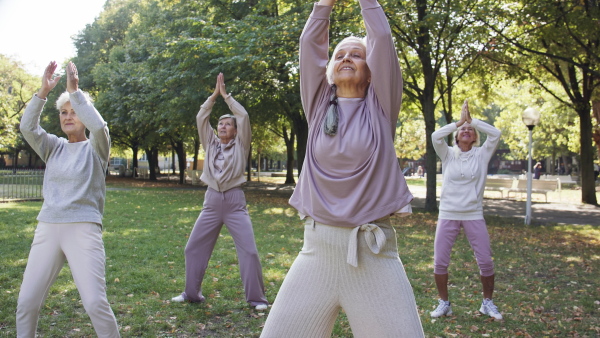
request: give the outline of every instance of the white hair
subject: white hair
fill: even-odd
[[[481,143],[481,135],[477,129],[473,128],[474,131],[475,129],[475,135],[477,135],[477,139],[473,143],[473,147],[479,147],[479,146]],[[458,145],[458,133],[463,126],[460,126],[459,128],[455,130],[453,135],[454,137],[454,145]],[[464,125],[471,125],[468,123],[466,121]]]
[[[345,38],[340,42],[339,42],[335,48],[330,60],[327,65],[326,74],[328,82],[331,86],[333,83],[333,74],[334,70],[332,65],[335,59],[336,53],[339,51],[340,47],[343,43],[350,42],[359,43],[365,50],[365,52],[367,48],[366,45],[366,38],[361,38],[353,36],[350,36]]]
[[[456,157],[458,157],[462,151],[458,146],[458,142],[457,137],[458,139],[458,134],[462,126],[461,126],[453,133],[454,145],[454,149]],[[475,131],[477,137],[475,141],[471,145],[477,147],[481,145],[480,144],[481,135],[477,129],[473,128]],[[469,125],[469,124],[465,122],[463,126],[465,125]]]
[[[68,91],[64,91],[59,97],[56,102],[56,108],[60,111],[62,107],[65,103],[70,102],[70,95]],[[82,91],[83,94],[87,101],[92,102],[94,102],[93,101],[88,92]]]

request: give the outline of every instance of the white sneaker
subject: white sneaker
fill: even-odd
[[[488,316],[492,317],[497,320],[501,320],[503,318],[501,314],[498,310],[496,305],[492,302],[494,301],[490,299],[484,299],[481,306],[479,310],[479,312],[485,315],[490,315]]]
[[[267,309],[268,307],[268,305],[266,304],[259,304],[255,306],[255,309],[259,311],[263,311]]]
[[[183,294],[181,294],[175,297],[171,298],[171,302],[176,302],[180,303],[185,302],[189,302],[183,296]],[[200,292],[198,295],[201,300],[198,302],[203,302],[205,299]]]
[[[438,306],[435,310],[430,313],[431,317],[435,318],[452,314],[452,309],[451,304],[449,301],[445,301],[441,299],[438,300],[439,305]]]
[[[183,294],[182,296],[181,294],[177,296],[172,298],[171,299],[172,302],[177,302],[179,303],[184,302],[186,301],[183,296]]]

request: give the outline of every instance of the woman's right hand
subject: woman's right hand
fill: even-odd
[[[38,98],[45,100],[48,94],[58,83],[61,77],[62,76],[52,77],[58,65],[55,61],[51,61],[46,68],[42,77],[42,84],[37,94]]]
[[[221,88],[223,80],[223,74],[221,73],[219,73],[217,77],[217,79],[214,91],[210,98],[213,102],[217,102],[216,101],[221,92]]]
[[[461,111],[461,115],[460,120],[456,123],[457,127],[458,127],[462,126],[465,122],[467,123],[471,123],[472,119],[471,119],[469,110],[468,106],[468,102],[469,101],[465,100],[462,107]]]

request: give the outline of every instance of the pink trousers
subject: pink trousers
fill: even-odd
[[[268,303],[265,296],[262,270],[256,245],[251,221],[246,206],[246,198],[240,187],[223,192],[219,192],[210,188],[206,191],[203,208],[194,226],[185,249],[186,275],[186,286],[183,295],[185,299],[194,302],[202,302],[204,298],[201,293],[201,284],[211,256],[222,227],[225,224],[235,243],[238,258],[241,277],[244,286],[247,302],[252,306]]]
[[[481,276],[490,276],[494,274],[494,264],[492,260],[492,253],[489,236],[486,224],[484,219],[476,220],[454,220],[438,219],[434,245],[434,274],[448,274],[448,268],[450,261],[451,251],[457,237],[462,227],[467,238],[474,252],[477,263],[479,267]]]

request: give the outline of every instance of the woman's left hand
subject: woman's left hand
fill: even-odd
[[[77,69],[73,62],[69,62],[66,68],[67,84],[67,90],[69,93],[73,93],[77,91],[78,89],[78,81],[79,81]]]

